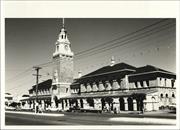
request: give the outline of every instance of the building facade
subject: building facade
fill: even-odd
[[[145,66],[137,68],[132,66],[125,63],[119,63],[112,66],[106,66],[97,70],[78,79],[71,85],[71,92],[72,94],[68,97],[62,99],[67,103],[66,106],[69,107],[75,105],[83,109],[88,109],[103,110],[107,109],[109,111],[117,110],[118,112],[123,111],[149,111],[158,110],[165,107],[172,106],[176,104],[176,84],[175,80],[176,78],[175,74],[161,69],[150,65]],[[73,103],[72,101],[73,98]]]

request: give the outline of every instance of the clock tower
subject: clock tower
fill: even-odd
[[[67,32],[64,25],[64,18],[63,20],[63,25],[61,29],[57,40],[55,44],[55,51],[53,54],[53,71],[52,76],[53,74],[52,90],[52,102],[56,103],[55,102],[56,100],[66,96],[70,95],[70,84],[72,83],[73,79],[73,55],[74,55],[71,49],[70,43],[67,36]]]

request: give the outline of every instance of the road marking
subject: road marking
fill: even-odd
[[[5,111],[5,113],[9,113],[20,114],[35,115],[42,116],[52,116],[56,117],[60,116],[64,116],[64,114],[59,114],[45,113],[40,113],[26,112],[19,112],[15,111],[17,112],[13,111]]]
[[[129,122],[144,123],[151,124],[167,124],[176,125],[176,119],[166,119],[162,118],[164,119],[160,118],[137,118],[131,117],[133,118],[123,117],[114,117],[109,119],[110,121],[114,121]]]

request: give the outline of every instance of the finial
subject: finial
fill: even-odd
[[[63,27],[64,29],[64,22],[65,22],[63,17],[62,21]]]
[[[111,58],[111,62],[110,66],[113,66],[115,63],[115,59],[113,55]]]

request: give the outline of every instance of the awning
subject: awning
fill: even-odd
[[[65,99],[78,98],[86,98],[90,97],[94,98],[111,97],[126,97],[136,95],[147,94],[145,95],[152,93],[154,93],[158,91],[157,89],[139,89],[137,90],[131,90],[127,91],[129,90],[123,91],[117,91],[101,92],[85,93],[77,94],[73,94],[69,96],[61,98],[61,99]]]
[[[43,98],[43,100],[47,99],[51,99],[51,95],[38,95],[38,99],[42,100]],[[24,101],[35,100],[36,98],[36,96],[31,96],[31,97],[24,99],[20,100],[22,101]]]

